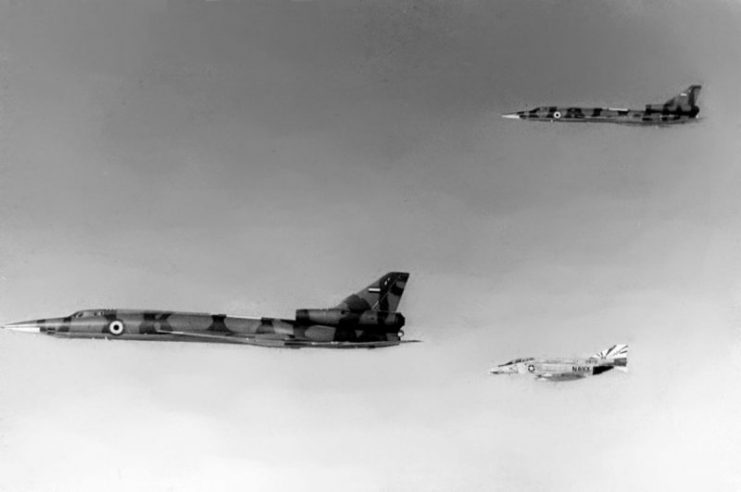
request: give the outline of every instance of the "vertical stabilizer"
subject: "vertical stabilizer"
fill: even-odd
[[[692,85],[678,95],[668,100],[664,105],[668,109],[676,111],[677,110],[689,111],[697,107],[697,101],[701,87],[700,85]]]
[[[622,345],[615,345],[594,355],[594,357],[605,361],[614,365],[623,367],[627,366],[628,345]]]
[[[405,272],[389,272],[374,282],[358,292],[347,297],[335,308],[340,309],[348,310],[352,312],[362,312],[370,310],[388,312],[395,312],[401,299],[409,274]]]

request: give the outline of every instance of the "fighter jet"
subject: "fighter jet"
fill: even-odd
[[[502,114],[503,118],[553,122],[583,122],[612,123],[629,125],[660,126],[679,124],[697,121],[698,110],[697,99],[701,89],[701,85],[692,85],[678,95],[661,104],[647,104],[643,110],[618,108],[586,107],[568,107],[548,106],[538,107],[531,110]]]
[[[627,365],[628,345],[614,345],[588,358],[579,359],[559,358],[551,359],[519,358],[500,365],[490,370],[490,374],[533,374],[537,380],[558,381],[568,381],[580,379],[594,375],[598,375],[616,368],[626,369]]]
[[[375,348],[393,346],[418,340],[402,340],[405,317],[396,311],[410,274],[401,272],[389,272],[362,290],[349,296],[336,306],[328,309],[297,309],[295,319],[234,317],[221,314],[118,309],[90,309],[79,311],[66,317],[42,319],[6,324],[4,328],[18,331],[42,333],[62,338],[95,338],[115,340],[180,341],[243,344],[273,347]]]

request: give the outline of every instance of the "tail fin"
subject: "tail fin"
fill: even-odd
[[[697,107],[697,99],[702,85],[692,85],[678,95],[668,100],[664,105],[666,107],[671,110],[683,110],[687,111]]]
[[[348,310],[352,312],[361,312],[371,310],[376,311],[395,312],[401,299],[409,274],[404,272],[389,272],[365,288],[345,298],[336,308]]]
[[[627,367],[628,345],[613,345],[613,346],[594,355],[595,358],[602,359],[606,362],[610,362],[613,366]]]

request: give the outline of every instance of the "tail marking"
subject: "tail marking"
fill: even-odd
[[[392,313],[396,311],[404,291],[409,274],[405,272],[389,272],[365,288],[345,298],[336,308],[346,310],[353,312],[362,312],[370,310],[375,311],[379,311]]]

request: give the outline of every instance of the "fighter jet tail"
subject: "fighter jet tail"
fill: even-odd
[[[668,110],[678,110],[689,111],[697,107],[697,100],[701,89],[701,85],[692,85],[678,95],[668,100],[664,105]]]
[[[352,312],[379,311],[392,313],[396,311],[404,291],[409,274],[405,272],[389,272],[365,288],[345,298],[335,309],[348,310]]]
[[[604,359],[608,363],[616,367],[627,367],[628,345],[613,345],[613,346],[598,353],[593,356],[599,359]]]

